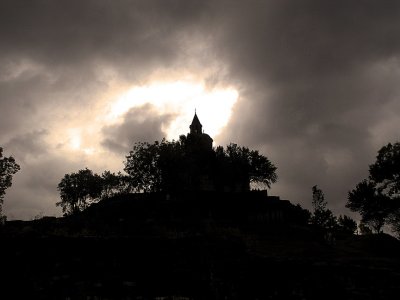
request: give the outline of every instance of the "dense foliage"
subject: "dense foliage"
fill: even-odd
[[[324,195],[323,191],[316,186],[312,186],[312,201],[313,213],[311,217],[311,223],[317,227],[325,230],[334,228],[336,224],[336,219],[332,212],[327,207],[327,202]]]
[[[65,215],[73,214],[80,211],[84,210],[90,203],[97,200],[101,195],[101,177],[90,170],[86,168],[85,170],[80,170],[76,173],[66,174],[58,185],[58,189],[60,193],[61,201],[56,204],[57,206],[61,206],[63,211]]]
[[[385,224],[391,225],[393,231],[400,236],[400,200],[399,196],[400,190],[400,143],[391,144],[390,143],[380,149],[377,156],[374,164],[370,165],[369,170],[369,178],[362,181],[348,194],[348,201],[346,206],[352,210],[359,212],[362,218],[363,226],[368,226],[376,232],[380,232]]]
[[[247,183],[270,188],[272,183],[275,183],[277,179],[276,171],[276,167],[270,162],[268,158],[262,155],[256,150],[250,150],[245,147],[241,147],[236,144],[231,143],[225,149],[222,147],[217,147],[216,152],[217,163],[221,167],[218,171],[223,173],[221,178],[228,178],[228,184],[235,184],[238,180]]]
[[[104,171],[101,176],[86,168],[75,173],[66,174],[58,185],[61,201],[55,204],[61,206],[65,215],[70,215],[82,211],[91,204],[105,198],[110,197],[118,193],[129,192],[129,185],[126,177],[120,173],[116,174],[109,171]]]
[[[1,223],[3,221],[2,210],[2,205],[4,200],[5,192],[7,188],[11,187],[12,183],[12,176],[20,170],[20,166],[16,163],[14,158],[12,156],[8,157],[3,156],[3,148],[0,147],[0,219]]]
[[[312,201],[313,213],[311,214],[310,221],[311,225],[324,232],[328,232],[338,234],[342,234],[351,235],[355,233],[357,229],[357,223],[350,217],[345,215],[341,215],[337,217],[333,214],[331,210],[327,208],[327,201],[325,200],[325,196],[322,190],[316,185],[312,187]]]
[[[382,192],[393,200],[399,198],[400,194],[400,143],[396,143],[392,144],[390,143],[379,150],[376,158],[376,162],[369,166],[370,180],[374,182]]]
[[[269,187],[277,180],[276,167],[264,156],[258,152],[233,144],[228,145],[225,150],[222,146],[215,149],[206,150],[196,147],[196,143],[188,140],[185,136],[181,136],[179,140],[170,142],[165,140],[151,144],[143,142],[136,143],[126,158],[124,170],[129,174],[132,185],[139,191],[149,192],[162,191],[195,190],[227,190],[231,191],[238,190],[249,190],[251,183]]]
[[[357,223],[352,218],[345,215],[340,215],[338,219],[337,220],[337,225],[339,230],[345,233],[350,234],[354,234],[357,230]]]
[[[363,223],[367,225],[377,233],[381,232],[382,228],[383,227],[390,212],[387,196],[379,189],[378,189],[374,181],[363,180],[363,181],[357,184],[356,188],[349,192],[348,197],[349,200],[346,206],[352,210],[359,212],[362,218]]]
[[[201,147],[201,141],[197,141],[195,136],[181,136],[178,141],[168,141],[164,139],[160,142],[149,143],[145,142],[136,143],[127,157],[124,169],[128,175],[116,174],[105,170],[100,176],[87,168],[74,173],[66,174],[58,185],[61,201],[55,205],[61,206],[65,215],[70,215],[82,211],[92,203],[119,193],[140,192],[155,192],[164,191],[168,192],[205,190],[224,191],[240,191],[249,190],[251,182],[268,187],[277,180],[276,167],[264,156],[245,147],[240,147],[235,144],[228,145],[226,149],[219,147],[215,149],[206,149]]]

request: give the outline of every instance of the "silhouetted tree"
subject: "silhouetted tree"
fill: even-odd
[[[240,147],[235,144],[229,144],[225,150],[222,146],[215,149],[206,149],[194,140],[196,136],[189,138],[181,136],[179,140],[170,142],[164,139],[160,142],[148,143],[144,142],[136,143],[126,158],[124,170],[130,175],[132,185],[139,192],[173,191],[189,189],[195,191],[207,183],[211,189],[222,189],[226,186],[235,191],[234,186],[238,186],[240,190],[249,189],[249,183],[261,183],[269,187],[277,180],[276,167],[264,156],[245,147]]]
[[[179,141],[175,141],[169,142],[164,139],[160,142],[157,141],[152,144],[145,142],[140,142],[135,144],[132,150],[126,158],[124,170],[129,174],[132,186],[139,192],[155,192],[163,190],[168,190],[168,187],[174,186],[178,176],[180,167],[184,158],[183,153],[183,144]]]
[[[362,235],[367,235],[372,234],[372,231],[368,225],[361,221],[360,222],[358,226],[359,230],[359,233]]]
[[[326,210],[327,202],[325,199],[325,197],[323,191],[320,189],[319,189],[317,185],[316,185],[312,187],[312,203],[313,211]]]
[[[362,222],[370,227],[376,232],[380,232],[385,224],[391,225],[393,231],[400,237],[400,142],[390,143],[380,149],[378,152],[375,163],[369,166],[369,176],[368,180],[364,180],[357,185],[355,189],[349,192],[347,205],[351,210],[359,212],[362,217]]]
[[[6,219],[5,218],[2,214],[2,206],[4,199],[5,194],[5,190],[10,187],[11,187],[12,183],[12,176],[20,170],[20,166],[16,163],[14,158],[12,156],[8,157],[3,156],[3,148],[0,147],[0,223],[4,223],[2,222]]]
[[[196,186],[196,180],[209,166],[209,162],[208,158],[210,153],[207,152],[197,151],[187,144],[186,137],[182,135],[178,141],[168,141],[164,139],[159,144],[159,155],[157,165],[160,174],[159,191],[176,191],[191,187]]]
[[[356,232],[357,228],[357,224],[352,218],[345,215],[340,215],[337,221],[338,230],[345,233],[349,234],[353,234]]]
[[[400,143],[397,142],[393,144],[390,143],[380,149],[377,156],[374,164],[370,165],[369,170],[370,175],[369,179],[375,183],[379,192],[386,196],[386,199],[391,201],[385,201],[389,214],[386,222],[391,225],[393,231],[400,237]]]
[[[390,144],[383,147],[379,150],[376,158],[376,162],[369,167],[370,178],[384,194],[388,196],[392,199],[398,200],[400,195],[400,143]]]
[[[311,224],[319,228],[327,230],[327,229],[332,230],[336,225],[336,218],[331,211],[327,207],[327,202],[324,195],[323,190],[319,189],[317,185],[312,187],[312,201],[313,213],[311,217]]]
[[[398,208],[395,209],[395,210],[391,212],[388,218],[388,222],[391,226],[392,231],[396,234],[399,239],[400,237],[400,212]]]
[[[276,168],[265,156],[261,155],[258,151],[250,150],[246,147],[241,147],[236,144],[230,143],[226,148],[224,152],[226,158],[231,167],[233,176],[240,181],[250,184],[252,183],[257,184],[263,184],[270,188],[272,183],[277,182]]]
[[[353,211],[359,212],[362,218],[362,222],[370,227],[377,233],[381,232],[382,228],[387,220],[389,216],[390,212],[389,200],[387,196],[383,194],[381,189],[377,188],[375,183],[372,181],[364,180],[358,184],[357,184],[356,188],[348,193],[348,201],[346,207],[351,209]]]
[[[61,201],[56,203],[57,206],[61,206],[65,215],[70,215],[81,211],[88,207],[92,202],[98,201],[102,193],[102,178],[97,174],[87,168],[85,170],[80,170],[76,173],[66,174],[58,185]]]
[[[120,172],[116,174],[106,170],[101,175],[101,189],[102,187],[101,197],[102,199],[111,197],[117,194],[126,193],[130,192],[130,187],[129,183],[128,176],[124,175]]]

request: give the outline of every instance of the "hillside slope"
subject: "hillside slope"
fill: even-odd
[[[94,205],[80,215],[66,218],[36,220],[28,222],[9,222],[1,230],[2,279],[0,283],[2,291],[11,295],[8,299],[28,297],[35,299],[336,299],[390,299],[400,293],[400,242],[387,235],[341,237],[327,244],[322,235],[303,224],[296,208],[288,202],[255,194],[244,194],[224,195],[216,194],[196,194],[166,195],[160,194],[119,196]]]

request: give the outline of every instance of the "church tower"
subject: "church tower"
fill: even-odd
[[[210,136],[202,131],[202,124],[201,124],[197,115],[195,111],[195,114],[191,124],[189,127],[190,128],[190,132],[187,136],[189,144],[193,147],[201,151],[208,151],[212,150],[212,146],[213,140]]]
[[[192,122],[189,127],[190,131],[187,135],[185,144],[186,148],[186,153],[190,159],[190,168],[187,169],[184,178],[186,189],[194,191],[214,191],[215,187],[214,176],[212,172],[213,168],[212,164],[214,155],[213,148],[212,149],[213,140],[209,135],[203,132],[201,123],[195,111],[195,113]]]
[[[202,134],[202,125],[199,120],[197,115],[195,111],[195,114],[191,124],[189,127],[190,129],[190,134]]]

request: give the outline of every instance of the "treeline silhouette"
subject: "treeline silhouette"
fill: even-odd
[[[186,136],[182,135],[177,141],[168,141],[164,139],[160,142],[149,143],[143,142],[136,143],[126,157],[124,173],[105,171],[100,175],[87,168],[65,175],[58,185],[61,200],[55,204],[63,209],[64,216],[78,213],[101,200],[122,194],[156,192],[176,193],[186,191],[202,191],[239,192],[248,191],[253,187],[264,189],[270,187],[277,179],[276,168],[268,158],[253,150],[233,144],[224,147],[209,148],[202,144],[201,135],[190,134]],[[358,184],[353,190],[349,191],[346,207],[361,214],[361,220],[357,226],[356,222],[348,216],[335,216],[327,207],[323,192],[316,186],[312,187],[312,212],[308,212],[308,224],[326,231],[344,231],[363,234],[380,233],[387,224],[395,235],[400,236],[400,142],[383,146],[378,152],[375,163],[369,166],[369,177]],[[0,219],[3,224],[6,219],[1,210],[6,189],[12,185],[12,176],[21,169],[13,157],[2,157],[3,148],[0,148]]]
[[[65,215],[70,215],[82,211],[92,204],[115,195],[142,192],[158,192],[175,193],[185,191],[249,191],[251,186],[263,189],[269,187],[277,180],[276,167],[270,162],[268,158],[253,150],[233,144],[224,147],[208,148],[203,146],[196,135],[181,136],[178,141],[168,141],[164,139],[160,142],[149,143],[145,142],[136,143],[126,157],[124,172],[113,173],[105,170],[100,176],[87,168],[74,173],[66,174],[58,185],[61,201],[56,204],[61,206]],[[321,189],[316,186],[312,187],[312,205],[313,211],[309,213],[308,224],[319,230],[327,232],[346,232],[362,234],[379,233],[385,224],[390,225],[393,233],[399,236],[400,230],[400,207],[398,198],[400,183],[400,148],[399,143],[386,145],[379,150],[376,162],[370,166],[370,176],[349,193],[346,207],[361,214],[361,220],[358,225],[353,219],[345,215],[335,216],[327,207],[327,202]]]
[[[58,186],[61,201],[56,204],[61,207],[65,215],[74,214],[87,208],[90,204],[117,194],[125,194],[135,192],[161,192],[173,193],[185,191],[219,191],[232,192],[249,191],[251,184],[261,187],[268,187],[277,180],[276,168],[267,158],[256,151],[230,143],[225,149],[220,146],[216,148],[203,147],[197,136],[188,135],[188,137],[182,135],[178,141],[168,141],[164,139],[160,142],[156,141],[152,144],[145,142],[136,143],[126,158],[124,170],[126,174],[104,171],[100,176],[87,168],[64,176]]]
[[[395,220],[396,206],[395,188],[390,192],[398,177],[391,175],[392,185],[387,179],[380,183],[375,177],[373,197],[360,197],[362,204],[354,208],[369,208],[362,217],[358,232],[366,235],[354,235],[358,224],[348,216],[334,216],[322,191],[316,184],[310,191],[311,211],[274,196],[269,196],[265,188],[277,180],[275,166],[256,151],[232,144],[225,148],[216,148],[194,154],[185,140],[138,143],[126,157],[124,173],[105,171],[99,175],[87,168],[65,175],[58,185],[64,217],[41,217],[31,221],[7,221],[0,229],[0,256],[5,258],[2,265],[4,277],[0,281],[0,290],[16,299],[147,299],[155,300],[234,299],[395,299],[398,295],[400,241],[376,229],[374,220],[385,211],[384,223]],[[385,209],[374,211],[372,203],[378,199],[377,195],[385,195]],[[390,168],[394,169],[396,157],[391,150],[383,156],[393,161]],[[8,169],[9,176],[18,171],[12,163]],[[378,155],[379,167],[384,165]]]
[[[178,141],[168,141],[164,139],[160,142],[149,143],[145,142],[136,143],[126,157],[124,174],[104,171],[100,176],[87,168],[64,176],[58,186],[61,201],[56,204],[61,206],[65,215],[73,215],[85,210],[92,204],[117,195],[127,195],[131,193],[151,193],[162,192],[170,194],[175,194],[185,192],[192,192],[191,199],[197,193],[204,191],[217,192],[220,199],[212,198],[216,201],[207,205],[218,206],[220,201],[226,205],[225,209],[228,210],[233,206],[233,202],[224,203],[224,198],[232,198],[231,193],[227,197],[222,193],[249,191],[252,184],[258,187],[269,187],[277,180],[276,167],[264,156],[255,151],[230,143],[225,149],[221,146],[214,148],[203,146],[199,135],[182,136]],[[327,207],[323,192],[316,185],[312,189],[312,197],[313,213],[298,205],[296,209],[286,213],[294,220],[300,221],[300,225],[310,225],[316,230],[326,235],[328,239],[333,240],[338,235],[354,234],[357,229],[357,223],[347,215],[336,217]],[[242,208],[237,208],[239,212],[245,215],[246,205],[242,202]],[[182,202],[180,207],[187,207]],[[122,213],[115,212],[117,216]],[[210,192],[206,197],[210,198]],[[207,201],[203,200],[204,206]],[[243,193],[242,198],[246,198]]]

